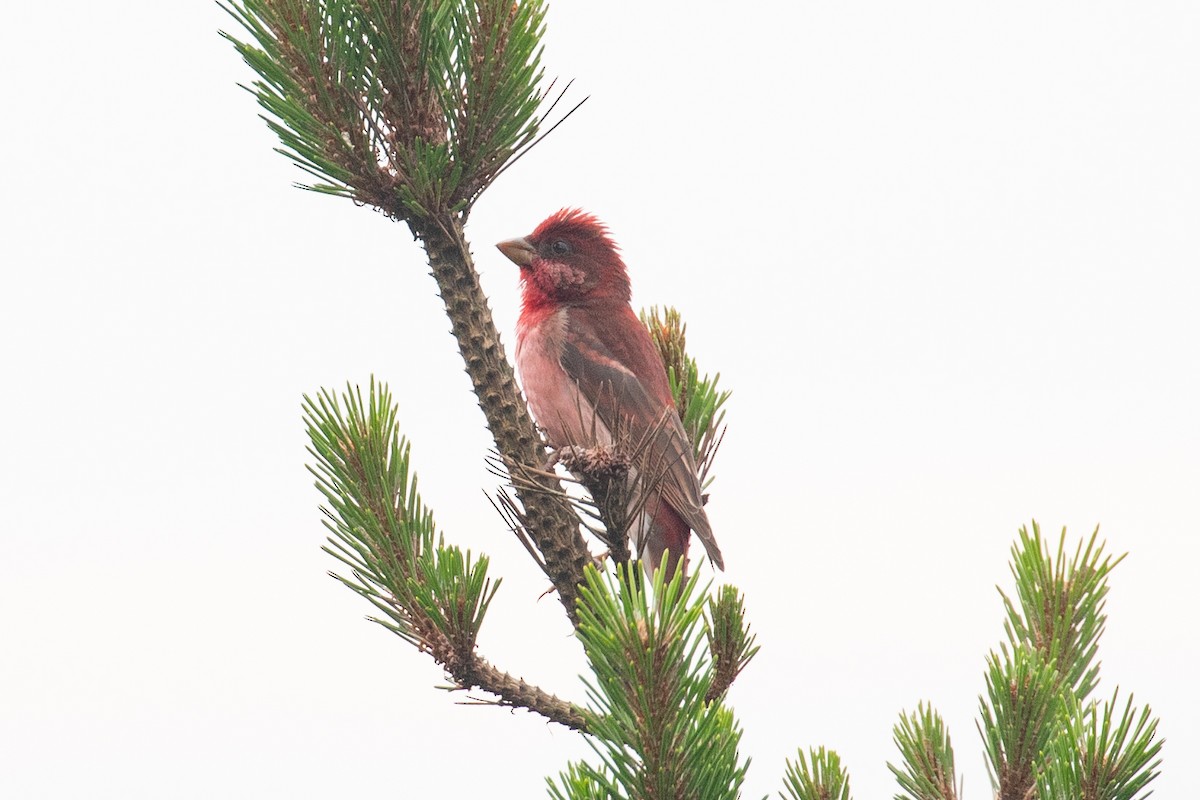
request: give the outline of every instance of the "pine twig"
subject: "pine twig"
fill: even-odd
[[[498,697],[496,704],[527,709],[577,730],[585,730],[582,713],[570,704],[491,665],[477,653],[477,636],[500,582],[488,578],[488,559],[445,544],[438,532],[431,512],[422,502],[410,464],[410,448],[399,432],[396,407],[386,386],[372,382],[367,396],[351,386],[341,398],[326,390],[306,399],[304,408],[314,464],[309,467],[328,505],[322,508],[330,535],[325,551],[349,568],[349,575],[330,574],[371,603],[381,614],[371,619],[435,659],[460,689],[479,688]]]
[[[801,749],[797,753],[797,759],[794,763],[789,759],[786,765],[785,781],[786,795],[780,795],[787,800],[851,800],[848,771],[843,767],[837,752],[820,747],[810,750],[808,757]]]
[[[479,656],[474,656],[468,665],[452,676],[460,689],[478,688],[500,698],[496,703],[484,702],[485,705],[497,705],[528,710],[566,727],[586,733],[587,727],[583,712],[578,707],[516,677],[497,669]]]

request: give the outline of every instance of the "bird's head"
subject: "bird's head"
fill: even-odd
[[[629,302],[630,286],[625,266],[606,227],[593,216],[576,209],[563,209],[545,220],[528,236],[501,242],[497,246],[508,258],[521,267],[525,305],[542,305],[602,299],[612,299]]]

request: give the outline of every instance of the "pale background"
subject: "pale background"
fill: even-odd
[[[579,205],[603,217],[625,249],[638,304],[673,303],[686,314],[693,352],[735,392],[710,511],[734,583],[744,591],[763,652],[731,693],[753,764],[744,797],[772,796],[796,747],[824,744],[842,753],[859,800],[892,796],[890,731],[899,711],[930,699],[950,723],[969,799],[990,796],[974,723],[986,652],[999,641],[1008,549],[1019,527],[1035,517],[1052,536],[1065,524],[1072,544],[1098,524],[1112,551],[1131,553],[1113,575],[1100,695],[1119,685],[1162,716],[1165,768],[1155,797],[1194,797],[1200,748],[1196,565],[1200,547],[1200,4],[1176,3],[555,3],[550,15],[545,64],[593,99],[483,197],[468,229],[506,343],[517,313],[516,271],[490,244],[526,232],[557,207]],[[489,555],[504,583],[480,644],[488,659],[579,701],[581,658],[546,584],[487,504],[486,434],[421,255],[405,229],[351,203],[304,194],[239,82],[252,76],[215,30],[234,25],[214,3],[17,3],[6,15],[0,352],[5,430],[0,476],[0,796],[7,798],[544,797],[543,778],[588,752],[576,736],[529,714],[455,705],[433,663],[363,618],[369,606],[330,579],[300,419],[300,394],[376,375],[393,385],[427,498],[448,538]]]

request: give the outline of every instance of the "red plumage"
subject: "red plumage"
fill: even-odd
[[[648,493],[643,515],[632,531],[635,549],[642,549],[653,570],[661,564],[664,551],[670,550],[671,561],[685,564],[690,530],[695,532],[715,565],[723,569],[723,560],[704,510],[691,446],[676,410],[663,363],[646,330],[630,307],[630,285],[626,268],[606,227],[593,216],[566,208],[543,221],[530,236],[499,243],[500,250],[522,268],[522,310],[517,326],[516,361],[531,411],[553,446],[609,444],[615,428],[636,441],[647,441],[663,476],[655,492]]]

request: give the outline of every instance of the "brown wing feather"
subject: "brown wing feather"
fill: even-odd
[[[561,358],[562,367],[610,431],[623,428],[637,441],[646,441],[651,456],[664,474],[658,490],[664,499],[694,531],[714,564],[723,569],[723,559],[704,510],[691,446],[670,395],[666,373],[647,332],[628,307],[617,308],[572,308],[569,313],[572,317]]]

